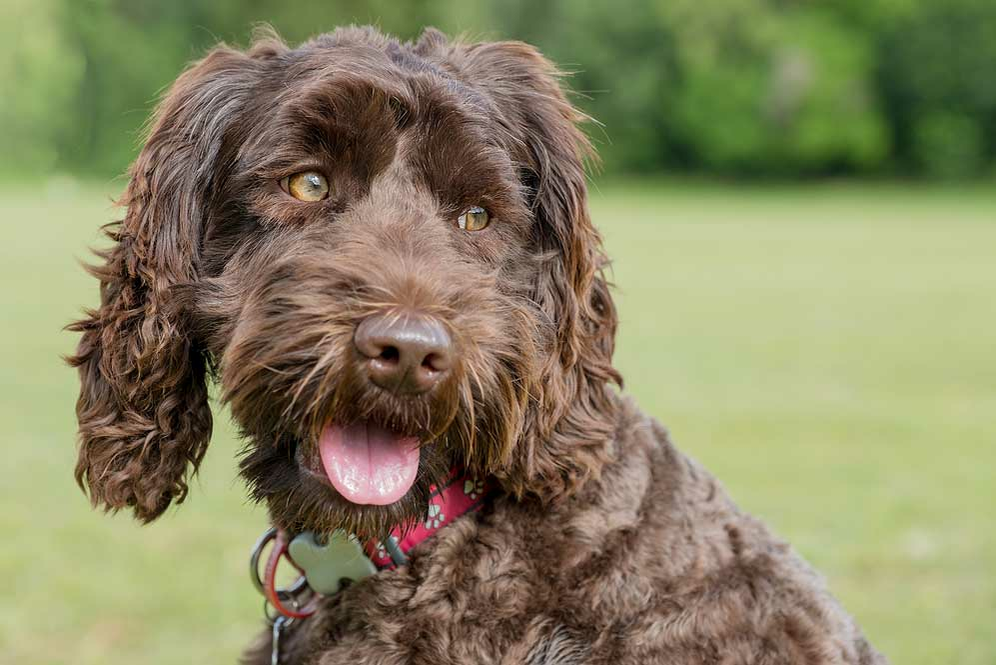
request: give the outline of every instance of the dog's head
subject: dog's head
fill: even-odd
[[[603,463],[612,428],[611,363],[616,316],[605,282],[600,238],[588,218],[583,160],[589,148],[551,64],[522,43],[453,44],[431,29],[415,44],[400,44],[369,29],[343,29],[291,49],[270,36],[244,52],[218,47],[179,78],[158,109],[124,197],[126,218],[108,231],[114,242],[94,271],[101,283],[101,306],[74,326],[83,335],[74,362],[81,374],[79,479],[96,503],[113,510],[128,506],[146,522],[186,495],[188,477],[203,457],[212,430],[206,376],[213,375],[248,443],[241,466],[255,498],[267,501],[274,522],[289,529],[347,529],[370,536],[424,514],[432,485],[455,464],[494,478],[510,493],[552,499],[568,494]]]

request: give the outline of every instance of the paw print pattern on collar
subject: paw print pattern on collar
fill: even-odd
[[[425,522],[425,529],[438,529],[445,520],[445,515],[442,511],[441,507],[437,504],[433,503],[428,508],[427,516]]]
[[[395,557],[391,557],[391,551],[381,542],[372,539],[365,546],[366,554],[379,569],[392,569],[407,562],[405,555],[418,544],[432,536],[451,522],[465,514],[479,510],[487,500],[490,490],[488,482],[473,476],[467,475],[460,469],[454,468],[445,482],[440,488],[434,488],[425,518],[407,528],[398,527],[392,530],[391,535],[395,543],[395,549],[400,551]]]
[[[484,484],[483,480],[475,478],[467,478],[464,482],[463,492],[472,500],[476,500],[483,492],[484,488]]]

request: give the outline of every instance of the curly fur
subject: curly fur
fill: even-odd
[[[584,162],[591,152],[553,66],[531,47],[515,42],[465,44],[428,29],[416,43],[402,44],[369,28],[346,28],[292,48],[265,34],[246,53],[220,46],[181,75],[159,107],[124,197],[125,219],[108,230],[112,245],[92,271],[101,283],[101,305],[72,327],[83,334],[73,363],[81,376],[78,479],[95,504],[149,521],[186,496],[188,478],[203,457],[212,430],[206,379],[214,377],[247,443],[240,466],[253,498],[267,504],[273,523],[291,531],[345,529],[369,538],[424,515],[432,486],[455,464],[492,477],[503,493],[485,511],[458,519],[413,552],[410,565],[364,580],[325,600],[318,615],[295,625],[286,638],[284,663],[582,663],[635,662],[882,663],[806,565],[756,521],[738,511],[709,475],[675,451],[662,429],[615,391],[622,381],[611,363],[617,319],[603,270],[608,262],[588,214]],[[328,423],[374,422],[421,441],[416,483],[402,500],[387,506],[355,506],[338,495],[317,469],[317,436]],[[436,319],[450,335],[459,360],[442,384],[417,397],[385,392],[365,380],[352,338],[357,325],[371,315],[405,316],[412,311]],[[301,203],[281,191],[281,178],[309,168],[326,174],[332,195],[321,203]],[[454,219],[470,205],[484,205],[495,221],[484,232],[460,232]],[[246,661],[270,662],[266,636]]]
[[[460,518],[420,548],[409,566],[368,578],[323,603],[319,613],[291,630],[282,645],[288,663],[496,663],[565,664],[670,663],[871,664],[884,662],[823,587],[823,583],[787,545],[771,535],[761,523],[736,509],[716,480],[673,447],[665,431],[630,402],[621,401],[610,453],[615,461],[571,499],[551,508],[505,496],[480,517]],[[267,663],[269,643],[264,635],[260,649],[248,656],[248,663]]]

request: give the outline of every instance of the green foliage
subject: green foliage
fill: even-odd
[[[699,2],[666,2],[668,23],[684,26],[678,42],[683,83],[678,89],[673,114],[676,136],[692,148],[702,168],[725,172],[811,173],[833,168],[858,170],[874,166],[886,152],[885,128],[871,89],[869,47],[862,35],[854,35],[839,19],[821,8],[807,5],[779,12],[766,12],[763,0],[726,0],[709,4],[709,11],[703,11]]]
[[[927,111],[912,120],[912,152],[915,164],[931,175],[941,178],[950,179],[974,174],[981,170],[986,160],[984,149],[986,139],[984,129],[972,114],[941,109]]]
[[[18,171],[37,172],[53,167],[59,159],[59,149],[75,138],[78,118],[72,110],[73,95],[81,86],[84,63],[78,52],[65,42],[56,20],[57,9],[55,0],[7,0],[2,7],[5,20],[0,23],[0,43],[5,45],[0,52],[0,145],[5,155],[0,164],[0,175],[9,175]]]
[[[8,156],[3,171],[29,173],[52,169],[119,174],[137,151],[141,127],[160,93],[188,62],[220,40],[245,44],[256,22],[269,22],[292,44],[343,23],[371,23],[409,40],[426,24],[473,38],[518,38],[537,44],[567,71],[579,105],[598,121],[590,130],[609,171],[653,172],[666,170],[738,175],[915,174],[943,178],[973,177],[996,168],[996,4],[990,0],[841,0],[829,4],[788,0],[629,0],[590,2],[586,0],[485,0],[476,4],[449,0],[347,0],[328,2],[153,0],[0,0],[6,20],[0,30],[0,83],[4,91],[0,115],[0,139]]]
[[[974,175],[992,167],[996,150],[996,4],[989,0],[947,0],[928,3],[921,10],[904,12],[884,33],[881,41],[880,78],[884,98],[888,101],[897,146],[896,157],[908,168],[943,177]]]

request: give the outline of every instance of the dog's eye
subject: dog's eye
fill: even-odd
[[[327,199],[329,192],[329,187],[326,177],[317,171],[305,171],[283,178],[280,183],[282,189],[298,200],[309,202],[315,202]]]
[[[470,208],[461,214],[458,219],[458,225],[460,229],[471,231],[476,231],[481,230],[488,226],[490,222],[490,217],[488,212],[483,207],[475,206]]]

